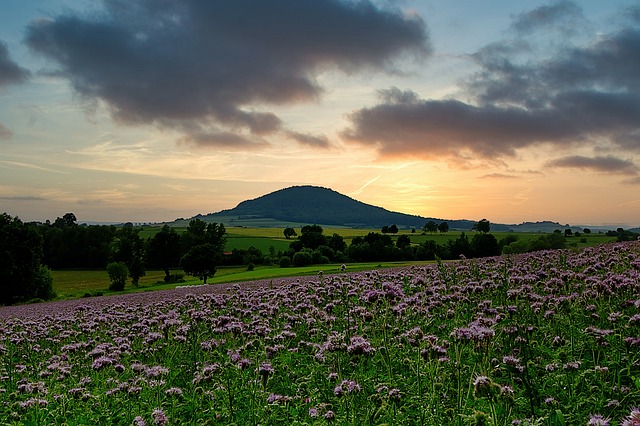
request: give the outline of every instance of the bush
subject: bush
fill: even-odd
[[[306,251],[302,251],[295,253],[292,260],[294,266],[306,266],[312,264],[313,260],[312,255],[310,252]]]
[[[115,291],[120,291],[124,290],[125,285],[129,272],[128,267],[122,262],[113,262],[108,264],[107,269],[108,274],[110,279],[109,289]]]
[[[282,256],[279,260],[279,266],[282,268],[286,268],[291,266],[291,259],[287,256]]]

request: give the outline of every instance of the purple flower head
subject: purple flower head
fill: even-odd
[[[589,421],[587,422],[587,426],[609,426],[610,422],[610,420],[606,418],[599,414],[594,414],[596,415],[590,415]]]
[[[168,423],[168,419],[165,413],[162,409],[158,408],[156,408],[155,410],[154,408],[152,415],[154,420],[154,424],[156,425],[163,426],[167,424]]]

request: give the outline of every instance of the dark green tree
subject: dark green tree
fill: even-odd
[[[35,225],[25,224],[17,217],[13,218],[4,212],[0,217],[0,305],[8,305],[21,302],[25,302],[36,298],[46,300],[54,297],[52,281],[49,270],[42,265],[43,251],[43,240]]]
[[[220,261],[220,252],[217,247],[210,243],[204,243],[206,244],[197,245],[191,248],[182,258],[180,262],[185,273],[200,278],[206,285],[208,277],[213,277],[217,270],[216,268]]]
[[[483,219],[473,226],[472,230],[477,231],[483,233],[489,233],[490,231],[490,221],[486,219]]]
[[[124,226],[116,232],[115,238],[112,244],[112,260],[115,262],[122,262],[126,264],[128,269],[129,275],[132,280],[132,284],[137,287],[138,286],[140,277],[145,276],[144,261],[144,242],[139,235],[140,229],[132,226]]]
[[[170,268],[178,265],[181,257],[180,250],[180,235],[172,228],[165,224],[159,232],[149,239],[147,254],[147,260],[150,265],[161,268],[165,273],[164,281],[168,283],[171,279]]]
[[[423,229],[423,233],[431,233],[429,234],[436,233],[438,230],[438,225],[433,220],[429,220],[424,226]]]
[[[291,243],[290,247],[296,252],[300,251],[305,248],[309,248],[313,250],[323,245],[328,245],[327,237],[323,235],[323,228],[318,225],[307,225],[301,228],[301,232],[297,240]]]
[[[124,290],[126,282],[127,277],[129,274],[129,270],[127,266],[124,262],[112,262],[107,265],[107,271],[110,281],[109,289],[115,291],[120,291]]]
[[[481,233],[473,236],[471,243],[472,256],[477,258],[482,257],[496,256],[500,254],[501,250],[498,242],[495,236],[491,234],[487,233]]]
[[[411,243],[410,237],[407,235],[401,235],[397,238],[396,245],[397,247],[402,249],[403,248],[409,247]]]
[[[440,233],[447,233],[449,230],[449,226],[447,222],[442,222],[438,225],[438,229]]]
[[[286,239],[290,239],[292,237],[298,236],[294,228],[290,227],[288,227],[284,229],[284,235]]]
[[[389,227],[389,233],[393,234],[397,234],[399,231],[397,225],[393,224],[390,226]]]

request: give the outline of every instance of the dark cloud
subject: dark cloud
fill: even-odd
[[[0,41],[0,88],[1,88],[10,84],[17,84],[26,81],[30,75],[29,71],[21,67],[11,60],[7,46],[4,42]],[[13,132],[0,123],[0,140],[12,138]]]
[[[4,42],[0,41],[0,87],[11,84],[21,83],[27,80],[30,75],[29,71],[21,67],[11,60],[7,46]]]
[[[302,133],[291,131],[287,131],[286,134],[288,137],[294,140],[303,145],[316,148],[328,148],[331,146],[329,141],[327,137],[323,135],[314,135],[306,133]]]
[[[404,53],[423,55],[431,53],[425,24],[421,19],[378,8],[368,1],[314,0],[237,0],[231,1],[103,0],[104,11],[90,16],[68,14],[32,23],[28,28],[26,42],[31,48],[59,64],[57,72],[69,79],[76,91],[90,100],[99,100],[108,104],[114,118],[125,123],[149,123],[186,128],[193,124],[224,127],[229,131],[247,130],[256,135],[266,135],[280,130],[283,124],[275,114],[250,110],[253,105],[274,105],[313,101],[321,95],[323,90],[315,79],[316,73],[329,67],[353,72],[369,67],[390,67],[393,59]],[[201,136],[186,135],[187,138],[202,140]],[[215,146],[216,137],[207,139]],[[221,139],[225,145],[229,138]]]
[[[465,102],[453,99],[439,100],[420,99],[417,94],[392,88],[385,93],[378,105],[353,112],[350,116],[352,125],[342,133],[347,140],[377,147],[382,155],[435,157],[446,156],[464,158],[470,155],[487,159],[514,156],[518,150],[543,143],[565,148],[580,145],[606,144],[618,149],[640,152],[640,22],[597,37],[582,44],[559,45],[544,57],[520,38],[504,40],[484,47],[470,57],[481,69],[462,85],[469,100]],[[514,25],[522,32],[541,29],[562,19],[567,22],[582,15],[574,3],[561,2],[518,17]],[[560,44],[563,38],[555,40]]]
[[[547,163],[548,167],[574,168],[599,172],[621,174],[627,174],[634,175],[639,173],[640,169],[633,161],[625,160],[612,156],[604,156],[588,157],[577,155],[573,155],[552,160]]]
[[[530,11],[520,14],[515,17],[511,27],[516,33],[524,35],[541,30],[549,30],[560,31],[566,34],[573,34],[577,29],[577,24],[582,23],[584,19],[582,11],[576,4],[570,1],[559,1],[552,4],[544,5]]]
[[[216,132],[190,132],[177,140],[179,145],[196,147],[200,148],[221,147],[229,149],[248,149],[264,147],[270,144],[263,140],[245,136],[237,133],[226,131],[218,131]]]

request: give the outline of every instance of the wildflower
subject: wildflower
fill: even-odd
[[[165,413],[162,409],[158,408],[157,408],[155,409],[154,409],[152,414],[154,419],[154,424],[157,425],[162,426],[167,424],[168,423],[168,419]]]
[[[325,417],[325,420],[331,421],[335,419],[335,415],[333,411],[329,410],[325,413],[324,419]]]
[[[349,346],[347,348],[347,353],[354,355],[373,355],[376,350],[364,337],[358,336],[351,337]]]
[[[597,415],[590,415],[589,421],[587,422],[587,426],[609,426],[609,419],[605,418],[601,415],[599,414],[595,414]]]
[[[140,416],[136,416],[134,419],[134,426],[146,426],[146,423],[144,419]]]
[[[640,426],[640,408],[635,407],[637,408],[632,408],[631,412],[628,416],[624,418],[620,424],[622,426]]]
[[[308,412],[310,417],[315,418],[317,418],[319,415],[318,409],[314,407],[310,407]]]
[[[182,391],[181,389],[176,387],[174,387],[167,389],[165,392],[165,394],[170,395],[175,395],[179,396],[182,395]]]
[[[474,389],[474,396],[477,398],[485,398],[492,399],[499,394],[500,390],[500,386],[494,382],[489,377],[480,375],[476,377],[473,383]]]

